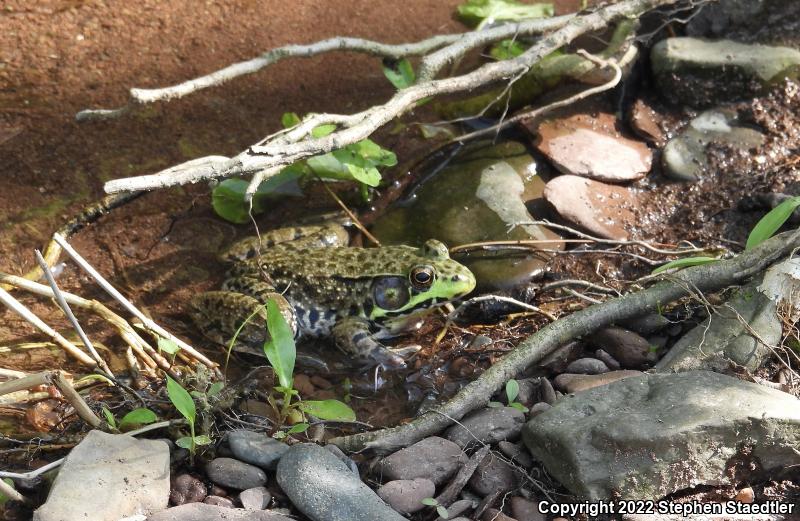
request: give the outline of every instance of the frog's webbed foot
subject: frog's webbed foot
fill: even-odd
[[[368,321],[357,317],[347,317],[337,322],[332,329],[332,334],[338,348],[347,353],[361,359],[371,359],[388,369],[400,369],[406,367],[403,358],[384,345],[377,341],[371,334]]]
[[[258,236],[248,237],[235,243],[221,254],[222,259],[228,261],[244,260],[255,257],[260,253],[278,245],[288,248],[318,248],[346,246],[349,242],[349,234],[343,226],[338,224],[328,224],[326,225],[318,225],[280,228],[268,231]]]

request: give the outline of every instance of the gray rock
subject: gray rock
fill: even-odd
[[[265,485],[267,481],[267,477],[263,470],[257,467],[232,458],[215,458],[206,465],[206,472],[210,480],[221,486],[241,490],[258,487]]]
[[[505,492],[517,487],[518,479],[515,470],[507,463],[495,455],[491,453],[481,461],[468,483],[471,490],[481,496],[486,496],[498,490]]]
[[[413,480],[399,480],[391,481],[381,486],[377,491],[378,496],[385,501],[395,510],[404,514],[411,514],[419,511],[427,507],[422,502],[423,499],[435,497],[435,486],[433,482],[426,479],[418,478]]]
[[[605,364],[608,369],[613,370],[620,370],[621,366],[618,361],[614,358],[608,353],[602,349],[597,349],[595,352],[595,358],[599,359]]]
[[[288,446],[284,443],[261,433],[245,430],[236,430],[228,433],[227,440],[232,453],[235,458],[266,470],[274,471],[281,456],[288,450]]]
[[[609,367],[603,362],[595,358],[582,358],[574,361],[569,364],[566,369],[566,372],[580,374],[601,374],[609,371]]]
[[[732,363],[744,367],[751,372],[756,370],[771,353],[769,346],[779,344],[783,329],[777,310],[779,302],[792,299],[792,294],[800,288],[800,260],[794,259],[774,265],[760,278],[740,288],[732,299],[702,323],[681,337],[672,348],[656,365],[658,371],[682,371],[696,369],[706,369],[727,373]]]
[[[295,521],[291,517],[268,511],[256,511],[218,506],[204,503],[190,503],[180,506],[174,507],[147,518],[147,521],[266,521]]]
[[[360,473],[357,464],[350,458],[336,445],[328,444],[324,448],[330,452],[346,464],[355,475],[360,478]]]
[[[643,373],[639,371],[629,370],[618,370],[596,375],[588,375],[564,373],[556,377],[555,383],[558,388],[565,393],[570,394],[598,387],[605,386],[613,382],[623,379],[641,375]]]
[[[429,479],[437,485],[441,485],[457,471],[468,459],[461,448],[451,441],[438,437],[429,437],[384,458],[379,465],[379,472],[382,477],[391,480],[409,480],[419,478]]]
[[[139,440],[127,435],[108,434],[94,429],[76,446],[71,450],[54,481],[46,502],[32,514],[35,521],[56,521],[89,519],[99,521],[114,521],[136,514],[148,514],[160,511],[167,507],[170,491],[169,447],[164,442],[151,440]]]
[[[708,168],[708,161],[706,149],[710,143],[723,144],[748,152],[762,144],[764,140],[763,134],[751,128],[739,126],[736,112],[730,110],[714,109],[703,113],[693,119],[685,129],[677,136],[669,141],[664,148],[662,158],[665,174],[672,179],[680,181],[695,181],[703,177]]]
[[[617,327],[609,327],[596,332],[591,336],[590,341],[594,346],[607,352],[616,359],[623,368],[630,369],[639,369],[648,366],[654,355],[651,351],[649,342],[643,337],[631,331]]]
[[[452,521],[453,516],[458,516],[468,510],[476,508],[477,502],[467,499],[461,499],[453,503],[447,508],[448,514],[448,521]],[[436,521],[444,521],[444,518],[440,517],[437,517]],[[460,518],[463,519],[468,519],[466,518]]]
[[[628,319],[621,321],[618,325],[642,335],[647,335],[666,327],[671,324],[670,320],[662,314],[653,313],[651,314],[645,315]]]
[[[532,460],[525,446],[520,443],[513,443],[506,441],[500,441],[498,444],[498,448],[513,464],[518,465],[526,469],[531,468],[533,464]]]
[[[672,102],[700,107],[753,96],[788,77],[795,78],[800,70],[800,51],[790,48],[738,43],[730,40],[711,41],[687,37],[665,39],[657,43],[651,51],[651,65],[657,86],[663,95]]]
[[[351,521],[362,520],[405,521],[403,517],[388,506],[341,461],[334,455],[322,447],[313,444],[303,443],[294,445],[280,460],[277,471],[277,482],[294,506],[313,521]]]
[[[528,418],[531,419],[552,407],[553,406],[546,402],[540,402],[533,405],[530,409],[528,413]]]
[[[517,521],[517,520],[508,516],[502,512],[496,509],[492,508],[487,508],[481,517],[481,521]]]
[[[445,433],[445,437],[460,447],[465,448],[479,444],[494,443],[502,440],[513,441],[517,439],[525,420],[524,413],[517,409],[510,407],[490,407],[478,411],[462,419],[460,423],[449,428]]]
[[[213,495],[208,495],[203,501],[203,503],[214,506],[233,509],[235,506],[234,502],[230,498]]]
[[[517,380],[519,386],[519,390],[517,398],[517,401],[528,407],[532,406],[534,404],[539,400],[540,390],[540,378],[526,378]]]
[[[207,494],[206,486],[197,478],[189,474],[181,474],[172,478],[171,482],[170,503],[174,505],[180,505],[193,502],[202,502]]]
[[[546,521],[547,517],[541,513],[536,502],[517,496],[510,499],[512,515],[519,521]]]
[[[540,380],[540,392],[542,401],[550,405],[554,404],[556,402],[557,398],[556,392],[551,382],[547,378],[543,377]]]
[[[524,427],[523,438],[530,451],[556,479],[576,495],[594,500],[615,497],[626,499],[661,497],[676,490],[703,485],[730,486],[740,481],[752,482],[792,465],[800,465],[800,455],[794,449],[800,441],[800,401],[789,394],[705,370],[674,374],[646,374],[566,397]],[[731,461],[743,461],[754,464],[737,465],[735,476],[729,473]]]
[[[257,511],[264,510],[268,507],[272,497],[268,489],[264,487],[256,487],[242,491],[239,495],[239,500],[244,509]]]
[[[581,342],[577,341],[571,341],[559,347],[554,351],[545,357],[538,365],[538,366],[554,373],[558,373],[563,372],[569,362],[578,357],[583,351],[583,346]]]

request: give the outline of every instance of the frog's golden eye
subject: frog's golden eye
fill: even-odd
[[[410,281],[413,287],[418,290],[425,290],[431,287],[434,281],[435,277],[433,268],[429,266],[417,266],[412,269],[410,273]]]

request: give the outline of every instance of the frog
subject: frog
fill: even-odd
[[[474,290],[477,281],[470,270],[450,257],[448,247],[433,238],[418,247],[402,245],[370,247],[349,247],[349,232],[342,224],[322,224],[280,228],[239,241],[221,254],[221,260],[232,264],[220,290],[201,293],[191,300],[192,316],[201,333],[216,343],[227,345],[236,334],[237,350],[264,353],[261,347],[268,339],[266,302],[274,301],[296,338],[327,338],[347,356],[359,362],[397,369],[405,366],[404,355],[380,342],[386,337],[397,336],[411,329],[416,319],[435,307],[462,298]]]

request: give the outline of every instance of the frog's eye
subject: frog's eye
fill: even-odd
[[[393,277],[381,277],[375,280],[372,289],[374,302],[379,308],[390,311],[399,309],[406,305],[410,299],[408,284],[403,277],[391,276]]]
[[[413,287],[418,290],[426,290],[433,284],[435,277],[433,268],[429,266],[417,266],[412,269],[410,273],[410,281]]]

